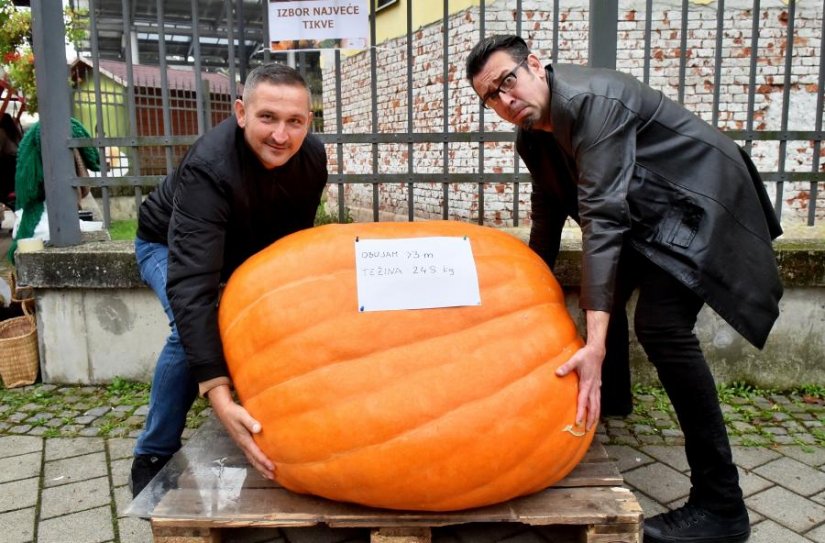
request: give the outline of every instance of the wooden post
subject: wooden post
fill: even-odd
[[[195,528],[164,526],[160,526],[156,523],[152,522],[153,543],[220,543],[221,539],[219,530],[212,528]]]
[[[432,540],[430,528],[426,527],[384,527],[376,529],[371,529],[370,543],[431,543]]]
[[[599,525],[589,525],[586,530],[586,543],[642,543],[642,524],[601,524]]]

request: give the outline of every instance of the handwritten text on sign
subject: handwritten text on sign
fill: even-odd
[[[469,239],[458,237],[424,237],[418,238],[384,239],[361,239],[355,242],[357,291],[359,311],[375,311],[480,305],[480,297],[477,273]]]

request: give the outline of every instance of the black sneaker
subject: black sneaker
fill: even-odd
[[[132,492],[133,498],[137,496],[172,457],[173,456],[147,455],[135,455],[131,469],[129,485]]]
[[[732,517],[722,516],[689,503],[672,511],[658,515],[644,521],[644,543],[738,543],[745,542],[750,534],[750,526],[747,511]]]

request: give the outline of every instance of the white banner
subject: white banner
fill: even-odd
[[[332,48],[363,49],[367,47],[369,35],[369,8],[366,0],[269,0],[269,22],[270,46],[272,51]]]
[[[469,239],[465,237],[422,237],[417,238],[383,239],[363,239],[355,241],[356,273],[359,311],[374,311],[481,305],[477,272]]]

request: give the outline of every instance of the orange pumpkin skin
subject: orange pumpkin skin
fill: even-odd
[[[584,456],[594,434],[574,427],[578,379],[574,372],[560,379],[553,372],[583,345],[564,304],[562,291],[545,263],[518,239],[494,229],[457,222],[432,222],[329,225],[302,231],[282,239],[250,258],[232,276],[221,299],[219,321],[226,359],[240,401],[263,428],[255,441],[274,463],[277,481],[289,490],[382,508],[441,511],[483,506],[541,490],[566,476]],[[418,310],[358,312],[354,244],[356,237],[378,239],[435,236],[469,236],[478,274],[482,305]]]

